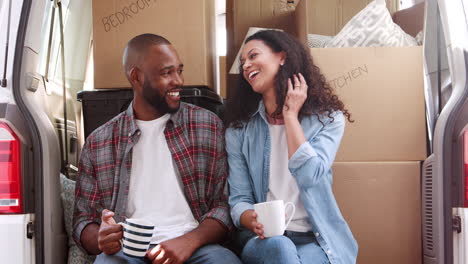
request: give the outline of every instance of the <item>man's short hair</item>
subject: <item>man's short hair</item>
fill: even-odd
[[[171,45],[171,43],[165,38],[161,36],[154,34],[146,33],[133,37],[127,44],[124,51],[123,58],[123,64],[126,76],[129,78],[130,71],[134,66],[139,64],[145,56],[149,48],[154,45]]]

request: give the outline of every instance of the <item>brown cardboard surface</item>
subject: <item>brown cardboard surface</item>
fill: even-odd
[[[188,1],[178,0],[93,0],[93,20],[95,88],[115,88],[130,87],[122,69],[122,56],[125,45],[134,36],[144,33],[154,33],[166,37],[175,47],[184,65],[184,73],[185,85],[207,85],[213,89],[214,64],[215,60],[214,19],[215,15],[214,8],[214,0],[192,0]]]
[[[411,161],[424,160],[426,156],[426,134],[422,63],[422,47],[374,47],[370,48],[338,48],[310,49],[315,64],[319,67],[330,85],[336,92],[352,115],[353,123],[348,123],[336,159],[338,161],[393,161],[404,160]]]
[[[297,33],[300,37],[303,43],[307,43],[305,37],[309,34],[316,34],[333,36],[337,34],[350,19],[370,3],[373,0],[300,0],[296,8],[295,20],[298,28]],[[387,7],[391,14],[398,10],[399,2],[398,0],[387,0]]]
[[[334,184],[333,188],[337,202],[344,217],[348,223],[354,236],[358,243],[359,248],[357,264],[363,264],[412,264],[421,263],[422,246],[421,241],[421,209],[420,176],[420,162],[338,162],[333,165]]]
[[[424,24],[425,2],[420,3],[415,5],[409,8],[395,12],[392,17],[393,21],[397,24],[407,33],[414,37],[421,31],[423,30]]]
[[[220,78],[220,94],[222,98],[226,98],[226,77],[227,73],[226,62],[226,56],[219,56],[219,60]]]

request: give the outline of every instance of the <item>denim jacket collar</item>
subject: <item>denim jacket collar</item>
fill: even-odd
[[[261,116],[261,118],[266,122],[264,123],[268,123],[266,116],[266,108],[263,100],[262,98],[259,102],[257,110],[252,114],[252,118],[256,116],[254,115],[258,115],[257,114]]]

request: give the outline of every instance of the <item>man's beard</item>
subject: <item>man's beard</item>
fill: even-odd
[[[145,76],[145,81],[143,86],[142,93],[144,100],[157,110],[160,114],[172,113],[176,112],[179,108],[180,107],[180,103],[175,107],[171,108],[167,103],[165,95],[161,95],[157,89],[151,86],[151,85],[149,81]]]

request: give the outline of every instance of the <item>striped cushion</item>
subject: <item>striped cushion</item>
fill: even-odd
[[[78,248],[72,237],[72,226],[73,214],[75,195],[75,181],[69,179],[64,175],[60,173],[61,193],[61,197],[62,203],[64,210],[64,216],[65,228],[69,239],[68,242],[69,249],[68,254],[68,264],[90,264],[94,262],[94,257],[88,255]]]

